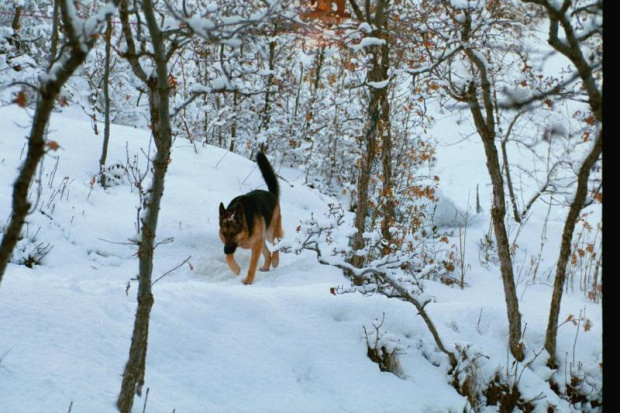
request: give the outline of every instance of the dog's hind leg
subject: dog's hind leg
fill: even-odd
[[[262,252],[262,256],[263,254],[265,260],[263,265],[260,269],[260,271],[269,271],[270,267],[272,263],[272,254],[269,250],[265,241],[263,244]]]
[[[273,224],[273,232],[269,240],[273,244],[275,245],[275,239],[279,240],[283,237],[282,220],[281,213],[278,205],[277,211],[277,215]],[[279,251],[275,250],[272,254],[271,259],[271,264],[273,268],[278,267],[279,263]]]
[[[278,267],[279,263],[279,251],[277,250],[271,253],[270,259],[270,263],[273,268],[274,268]],[[272,235],[269,239],[269,243],[270,241],[272,245],[275,245],[275,241],[274,238],[276,238]],[[267,246],[265,245],[264,249],[267,249]]]
[[[275,251],[272,253],[272,257],[271,264],[273,268],[274,268],[278,267],[279,263],[279,251]]]

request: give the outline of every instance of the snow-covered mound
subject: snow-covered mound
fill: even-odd
[[[447,382],[444,369],[433,366],[422,354],[434,351],[427,332],[410,306],[380,297],[331,296],[330,287],[348,283],[338,270],[317,264],[313,255],[283,254],[278,269],[258,273],[254,285],[246,286],[227,268],[218,231],[218,205],[248,190],[265,187],[255,163],[214,147],[194,147],[184,140],[175,141],[161,212],[155,261],[154,280],[189,258],[189,262],[154,284],[155,304],[152,311],[145,388],[149,388],[147,412],[233,412],[460,411],[465,402]],[[28,254],[24,247],[49,244],[49,253],[33,269],[10,263],[0,288],[0,410],[8,412],[67,411],[72,402],[72,412],[112,412],[120,386],[122,373],[128,354],[136,304],[137,249],[130,241],[135,235],[139,194],[120,173],[116,185],[105,191],[91,181],[97,172],[102,140],[78,111],[54,114],[49,137],[61,146],[45,157],[42,172],[31,190],[37,209],[29,216],[27,229],[33,240],[22,240],[15,256]],[[0,218],[4,223],[10,211],[12,188],[30,120],[28,113],[15,106],[0,108]],[[363,325],[369,326],[385,312],[384,329],[399,336],[407,350],[403,356],[404,380],[382,371],[367,358]],[[326,211],[329,200],[296,182],[294,172],[281,169],[288,182],[281,181],[284,232],[293,234],[301,219]],[[113,126],[107,164],[146,172],[149,131]],[[243,271],[247,271],[250,253],[244,249],[236,254]],[[136,399],[134,411],[142,411],[143,400]]]
[[[247,286],[227,268],[218,234],[218,204],[247,191],[265,186],[254,162],[215,147],[195,145],[180,139],[174,143],[161,212],[153,278],[155,299],[151,320],[146,374],[147,412],[398,412],[461,412],[468,403],[450,384],[448,359],[436,349],[430,333],[412,305],[380,296],[332,295],[329,288],[349,283],[338,270],[318,264],[312,253],[282,254],[278,269],[257,273],[254,285]],[[136,306],[137,247],[133,244],[141,198],[132,183],[148,170],[149,131],[113,126],[108,159],[114,185],[105,191],[94,182],[102,143],[83,114],[69,107],[53,116],[48,137],[61,147],[48,153],[31,192],[35,206],[12,261],[35,256],[42,262],[33,268],[11,263],[0,286],[0,412],[70,411],[75,412],[113,412],[129,350]],[[435,299],[426,308],[450,351],[469,346],[480,353],[480,377],[490,377],[496,369],[517,374],[523,398],[540,398],[567,410],[569,405],[547,388],[545,358],[536,356],[543,344],[552,286],[541,273],[536,283],[524,276],[516,280],[528,347],[528,368],[507,366],[507,319],[499,270],[493,263],[482,265],[478,243],[488,231],[488,215],[483,214],[468,222],[465,289],[428,281],[425,293]],[[601,306],[587,300],[580,292],[566,293],[560,318],[584,313],[590,324],[588,330],[569,322],[558,330],[558,348],[571,350],[565,369],[593,372],[602,364]],[[10,214],[12,187],[25,147],[31,113],[14,106],[0,108],[0,226]],[[476,183],[485,203],[489,190],[484,163],[472,158],[466,174],[460,173],[462,148],[439,148],[439,163],[447,201],[446,221],[455,217],[455,211],[471,211]],[[283,177],[281,203],[285,236],[293,236],[301,220],[326,213],[332,200],[302,185],[303,177],[275,162],[275,168]],[[364,328],[384,318],[381,330],[401,352],[402,378],[382,371],[368,358]],[[553,265],[562,218],[551,218],[547,229],[550,242],[542,258],[543,265]],[[520,249],[534,253],[540,245],[540,231],[531,230],[519,238]],[[240,250],[236,256],[244,274],[249,264],[250,251]],[[534,215],[530,221],[539,230],[545,216]],[[143,412],[144,395],[134,403],[134,412]],[[528,262],[516,260],[516,266],[526,273]]]

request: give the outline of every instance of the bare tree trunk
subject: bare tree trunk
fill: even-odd
[[[275,77],[274,72],[275,58],[276,40],[269,42],[269,56],[268,65],[270,73],[267,80],[266,90],[261,124],[259,126],[258,132],[268,127],[270,120],[271,116],[270,112],[271,108],[271,95],[272,97],[271,87],[273,86]],[[273,29],[277,31],[277,27]],[[265,152],[267,148],[263,148]]]
[[[497,150],[493,138],[488,136],[481,136],[485,150],[487,161],[487,168],[492,182],[493,190],[493,202],[491,212],[491,216],[498,249],[498,253],[507,309],[509,325],[509,344],[511,352],[516,359],[520,361],[524,358],[524,350],[520,342],[522,333],[521,328],[521,315],[520,315],[512,262],[510,252],[510,245],[505,225],[506,209],[503,180]]]
[[[19,52],[21,45],[20,35],[19,32],[21,28],[21,17],[23,9],[23,6],[16,6],[15,11],[12,22],[11,27],[13,30],[13,34],[7,39],[10,44],[15,47],[15,49]]]
[[[5,229],[0,247],[0,283],[14,248],[20,236],[23,225],[31,207],[31,203],[28,199],[28,190],[35,174],[38,165],[45,152],[45,134],[56,99],[62,87],[86,58],[96,41],[95,35],[83,42],[79,41],[83,33],[77,34],[73,24],[73,19],[64,0],[61,6],[62,18],[66,29],[68,42],[66,54],[62,57],[61,64],[54,67],[53,74],[40,81],[39,94],[28,142],[28,149],[25,160],[14,184],[11,219]],[[116,5],[118,0],[113,0],[112,3]],[[52,74],[52,67],[47,73]]]
[[[296,96],[295,101],[294,117],[296,118],[298,114],[299,104],[302,87],[303,81],[304,71],[304,67],[303,63],[300,62],[300,73],[298,83],[298,87]]]
[[[12,25],[11,26],[14,31],[17,32],[20,30],[21,26],[21,14],[23,10],[23,6],[19,6],[17,7],[16,7],[14,16],[12,21]]]
[[[367,128],[364,141],[365,147],[359,168],[357,186],[357,195],[355,215],[355,227],[357,231],[352,240],[352,249],[357,250],[364,248],[363,234],[366,229],[366,218],[369,205],[369,186],[372,167],[376,152],[376,124],[378,121],[378,115],[377,111],[372,109],[376,105],[373,98],[370,102],[371,111],[370,114],[370,123]],[[351,261],[352,265],[359,268],[363,265],[364,257],[353,254]]]
[[[478,100],[476,83],[471,82],[466,93],[465,100],[469,105],[477,132],[482,140],[487,161],[487,166],[493,189],[493,199],[491,215],[497,246],[506,304],[509,327],[509,345],[511,353],[517,361],[522,361],[524,357],[524,348],[521,342],[522,326],[513,268],[510,251],[510,245],[505,224],[506,212],[506,205],[505,192],[498,151],[495,145],[496,130],[491,83],[486,65],[471,49],[466,48],[465,53],[478,72],[483,108]],[[465,19],[462,36],[464,41],[468,41],[471,31],[471,15],[465,12]]]
[[[306,158],[306,166],[308,166],[313,154],[314,146],[314,141],[313,137],[309,135],[311,124],[314,120],[314,110],[317,99],[321,73],[325,60],[325,46],[321,46],[321,47],[315,56],[315,75],[311,90],[311,95],[308,104],[308,112],[305,117],[306,120],[302,136],[304,140],[310,143],[310,144]],[[310,168],[307,167],[305,177],[307,183],[310,172]]]
[[[153,258],[159,213],[164,190],[164,182],[170,155],[172,132],[170,118],[168,72],[167,54],[164,35],[159,28],[152,0],[143,0],[142,7],[146,24],[152,40],[153,58],[155,65],[155,74],[148,78],[140,65],[129,23],[127,0],[121,3],[121,18],[128,48],[128,58],[136,75],[146,83],[149,93],[149,105],[153,135],[157,150],[153,163],[153,175],[151,187],[144,199],[144,214],[141,220],[141,236],[138,253],[139,263],[138,305],[128,360],[125,367],[120,393],[117,402],[118,411],[129,413],[133,405],[134,393],[140,395],[145,381],[145,371],[151,308],[154,302],[151,286],[153,267]]]
[[[360,22],[367,21],[375,26],[372,35],[385,41],[383,45],[371,47],[371,66],[367,78],[369,85],[369,100],[368,119],[365,144],[366,152],[362,159],[362,163],[358,177],[357,192],[357,205],[355,221],[357,232],[352,241],[352,248],[357,249],[363,248],[364,244],[362,236],[366,229],[366,215],[368,211],[369,197],[368,193],[371,170],[376,152],[377,140],[380,139],[381,147],[382,185],[382,218],[381,229],[382,237],[388,241],[392,238],[389,229],[395,222],[395,205],[392,190],[393,186],[392,169],[392,141],[389,103],[386,85],[382,87],[376,87],[378,82],[388,81],[388,70],[390,65],[388,35],[387,28],[389,0],[378,0],[373,15],[370,10],[369,2],[365,2],[364,12],[358,5],[355,0],[349,0],[355,15]],[[359,267],[363,261],[363,257],[354,256],[351,261],[352,265]]]
[[[579,215],[585,204],[587,195],[589,175],[592,168],[597,161],[602,152],[602,129],[601,129],[591,150],[579,170],[575,197],[570,206],[563,231],[560,252],[556,267],[556,272],[546,335],[545,342],[545,348],[549,354],[548,365],[553,368],[557,368],[555,359],[557,334],[559,315],[564,286],[567,274],[567,267],[571,254],[571,246],[574,232]]]
[[[52,20],[51,48],[50,59],[50,68],[55,60],[58,52],[59,32],[58,28],[59,16],[59,10],[60,0],[54,0]]]
[[[28,199],[28,191],[39,163],[45,152],[45,135],[51,112],[54,106],[55,100],[60,88],[56,81],[46,86],[41,85],[40,96],[36,108],[28,143],[28,149],[25,161],[13,186],[13,197],[11,219],[5,229],[0,247],[0,283],[14,248],[19,239],[23,225],[31,207],[31,203]]]
[[[370,203],[369,190],[373,164],[376,156],[378,127],[381,116],[380,108],[381,100],[380,90],[375,89],[371,87],[368,109],[368,122],[366,127],[365,136],[362,142],[365,148],[362,156],[358,174],[357,187],[357,195],[355,215],[355,227],[357,231],[352,240],[352,249],[357,250],[364,248],[365,244],[363,235],[366,230],[366,221]],[[363,267],[365,257],[354,255],[351,259],[351,264],[358,268]],[[378,73],[380,69],[378,64],[376,55],[373,55],[373,69]],[[362,280],[353,279],[356,284]],[[369,81],[371,76],[369,73]]]
[[[387,86],[376,90],[378,97],[380,108],[380,120],[378,124],[378,133],[381,138],[382,187],[383,213],[381,227],[382,237],[389,242],[392,238],[391,234],[389,230],[395,223],[395,206],[393,190],[393,173],[392,169],[393,149],[391,129],[390,109],[387,90]],[[390,65],[389,56],[389,49],[387,45],[387,38],[386,43],[382,46],[380,51],[381,55],[380,70],[381,77],[377,81],[384,81],[388,79],[388,70]],[[384,250],[384,254],[389,252],[389,244]]]
[[[596,140],[588,155],[579,170],[577,178],[577,187],[575,197],[569,209],[563,232],[559,257],[556,266],[556,272],[545,342],[545,348],[549,354],[548,366],[556,368],[556,345],[560,306],[566,277],[566,272],[571,253],[571,245],[575,227],[581,211],[585,204],[590,171],[602,153],[602,124],[603,120],[602,107],[602,91],[593,74],[597,62],[591,62],[582,54],[581,43],[590,37],[581,38],[576,34],[571,19],[572,13],[568,10],[575,6],[573,1],[566,0],[558,7],[547,0],[521,0],[525,3],[534,3],[540,5],[546,10],[549,20],[549,34],[548,43],[557,51],[569,59],[577,70],[580,79],[582,80],[588,103],[596,121],[600,126]],[[602,20],[602,1],[592,3],[590,13],[599,13]],[[558,35],[561,26],[563,36]],[[597,28],[592,28],[594,34]]]
[[[99,161],[100,167],[100,185],[105,188],[107,184],[106,169],[106,163],[110,134],[110,108],[109,85],[110,70],[111,50],[112,26],[111,16],[109,19],[108,17],[107,28],[105,34],[105,39],[106,43],[105,50],[104,76],[103,83],[104,113],[104,136],[101,156]]]
[[[237,134],[237,121],[236,116],[233,120],[233,123],[231,127],[231,139],[229,149],[230,152],[234,152],[235,148],[235,142]],[[236,89],[233,93],[233,107],[234,113],[238,113],[238,107],[239,93]]]
[[[522,222],[521,216],[519,212],[511,176],[506,145],[507,145],[507,139],[501,142],[501,148],[503,160],[504,167],[504,171],[506,176],[506,182],[513,210],[513,217],[518,224]]]

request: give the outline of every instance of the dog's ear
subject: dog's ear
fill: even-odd
[[[245,221],[245,217],[243,205],[241,203],[237,203],[235,207],[234,214],[234,218],[236,222],[240,223],[244,223]]]
[[[221,219],[225,214],[226,212],[226,210],[222,202],[221,201],[219,208],[219,213]]]

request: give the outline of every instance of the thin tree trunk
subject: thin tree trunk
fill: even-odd
[[[52,20],[51,48],[50,59],[50,68],[55,60],[58,52],[59,32],[58,28],[59,16],[59,0],[54,0]]]
[[[144,201],[145,216],[141,222],[141,239],[138,252],[139,266],[138,305],[135,319],[129,356],[123,375],[121,391],[117,402],[117,406],[121,412],[130,412],[133,404],[134,393],[140,396],[145,380],[145,371],[151,309],[154,303],[154,299],[151,288],[155,239],[161,200],[163,196],[165,175],[170,154],[171,130],[168,117],[161,117],[166,110],[161,107],[162,98],[168,103],[167,95],[163,97],[162,93],[168,94],[169,90],[163,91],[159,85],[158,79],[151,79],[149,86],[149,103],[154,139],[156,143],[157,151],[153,164],[153,175],[151,187]]]
[[[392,146],[391,127],[387,86],[379,89],[369,85],[369,99],[368,120],[365,141],[366,152],[362,159],[362,164],[358,175],[357,192],[357,206],[355,220],[355,225],[357,232],[353,238],[351,246],[355,249],[360,249],[364,247],[363,234],[366,230],[366,219],[369,203],[369,188],[370,176],[376,151],[377,139],[381,140],[382,189],[383,195],[381,233],[388,242],[391,238],[389,228],[393,225],[395,218],[395,206],[392,194]],[[387,35],[387,16],[389,0],[378,0],[375,11],[371,14],[369,2],[365,2],[364,13],[354,0],[350,0],[350,4],[356,17],[360,22],[365,21],[371,23],[376,27],[372,34],[375,37],[385,40],[385,45],[371,47],[371,67],[368,74],[368,82],[382,82],[388,79],[388,70],[390,65],[389,54],[389,45]],[[359,267],[363,264],[364,257],[353,256],[351,260],[352,265]]]
[[[31,184],[38,165],[45,152],[45,134],[56,99],[62,87],[83,62],[94,45],[96,40],[94,36],[83,43],[75,31],[73,24],[73,19],[64,2],[61,7],[62,16],[68,39],[67,52],[57,70],[53,72],[53,76],[47,76],[40,82],[38,99],[28,142],[28,149],[25,160],[21,168],[13,187],[13,195],[11,219],[5,229],[0,247],[0,283],[3,276],[15,246],[20,236],[23,225],[31,207],[31,203],[28,199],[28,190]],[[111,1],[116,5],[118,1]]]
[[[141,236],[138,253],[139,263],[138,305],[128,360],[125,367],[120,393],[117,402],[118,409],[124,413],[130,413],[133,404],[134,393],[140,395],[144,383],[151,308],[154,302],[151,286],[153,267],[153,258],[159,213],[164,190],[164,182],[170,155],[172,139],[172,130],[170,122],[170,109],[169,105],[170,89],[168,82],[168,68],[163,34],[160,30],[154,11],[152,0],[144,0],[142,7],[147,25],[152,41],[155,76],[147,79],[137,60],[137,55],[132,55],[134,72],[147,84],[149,92],[149,105],[153,135],[157,150],[153,163],[153,175],[151,187],[144,200],[144,216],[141,221]],[[128,20],[128,8],[125,3],[121,9],[124,33],[130,36],[127,40],[128,45],[134,42]],[[131,45],[128,49],[136,51]]]
[[[47,88],[45,92],[41,90],[35,113],[28,143],[28,149],[25,161],[13,186],[13,197],[11,218],[9,223],[5,228],[0,246],[0,283],[14,248],[19,239],[23,225],[31,207],[28,197],[28,191],[39,163],[45,152],[45,134],[49,120],[60,86],[54,83]]]
[[[325,46],[322,46],[315,57],[315,61],[316,71],[310,98],[308,105],[308,112],[306,115],[306,120],[303,135],[303,139],[310,143],[306,160],[306,167],[308,164],[313,154],[314,146],[314,141],[313,137],[309,135],[311,124],[314,120],[314,110],[317,99],[321,72],[325,59]],[[306,183],[310,172],[310,168],[307,166],[305,175]]]
[[[394,224],[396,219],[395,214],[395,206],[393,190],[393,173],[392,169],[393,149],[391,129],[390,110],[387,90],[387,86],[377,90],[380,109],[380,118],[378,134],[381,138],[382,187],[383,209],[382,211],[383,215],[381,225],[382,238],[390,242],[392,238],[389,230]],[[390,65],[389,56],[389,51],[386,38],[386,43],[381,47],[380,78],[376,81],[384,81],[388,79],[388,70]],[[384,249],[384,253],[389,253],[389,243]]]
[[[105,188],[107,184],[106,169],[106,163],[110,134],[110,108],[109,85],[110,70],[111,50],[112,26],[111,16],[108,20],[105,36],[106,45],[105,50],[104,76],[103,83],[104,111],[104,136],[101,156],[99,161],[100,167],[100,185]]]
[[[231,127],[231,140],[229,150],[230,152],[234,152],[235,148],[235,142],[237,134],[237,121],[236,116],[233,120],[233,123]],[[238,106],[239,94],[237,90],[236,89],[233,93],[233,109],[235,114],[239,113],[238,112]]]
[[[516,198],[514,191],[510,170],[507,151],[506,145],[508,140],[503,140],[501,144],[501,148],[505,173],[506,177],[506,181],[513,210],[513,214],[514,218],[517,223],[522,223],[520,212],[519,214]]]
[[[369,120],[366,130],[365,137],[363,142],[365,149],[362,156],[358,174],[357,189],[357,198],[355,214],[355,227],[357,231],[352,240],[352,249],[357,250],[364,248],[365,244],[363,235],[366,230],[366,220],[369,207],[369,189],[373,163],[376,155],[377,137],[377,126],[380,115],[378,107],[378,103],[379,95],[371,93],[368,112]],[[356,267],[360,268],[363,264],[364,260],[363,256],[354,255],[351,259],[351,264]]]
[[[511,353],[516,360],[520,361],[524,360],[524,348],[521,342],[522,330],[521,318],[514,276],[514,271],[510,251],[510,245],[505,224],[506,212],[506,204],[504,184],[499,160],[499,156],[495,143],[496,136],[494,110],[491,84],[486,65],[471,49],[465,49],[466,55],[478,71],[483,108],[481,107],[477,94],[477,88],[474,82],[470,83],[466,99],[469,104],[475,126],[484,146],[487,162],[487,166],[493,189],[493,199],[491,215],[497,246],[506,304],[509,327],[509,345]],[[468,42],[471,31],[471,16],[466,12],[463,30],[463,40]]]
[[[556,345],[559,314],[565,281],[567,268],[570,257],[572,239],[579,214],[584,206],[587,193],[587,187],[591,169],[602,153],[603,93],[594,76],[594,69],[596,65],[584,56],[581,45],[584,40],[579,38],[571,21],[572,15],[568,9],[574,5],[572,1],[564,1],[559,8],[555,2],[551,3],[547,0],[521,0],[525,3],[534,3],[540,5],[546,10],[549,20],[549,32],[548,43],[557,51],[569,59],[573,64],[583,83],[583,87],[588,97],[587,101],[597,123],[600,127],[595,143],[580,169],[577,178],[577,187],[575,197],[569,209],[563,232],[559,257],[556,266],[556,272],[545,342],[545,348],[549,354],[548,366],[556,368]],[[602,16],[602,1],[591,4],[593,8],[598,10]],[[558,33],[561,26],[562,36]]]
[[[15,48],[18,53],[21,48],[21,41],[19,32],[21,28],[21,17],[23,9],[23,6],[16,6],[11,26],[13,30],[13,34],[7,39],[9,43]]]
[[[513,267],[510,252],[510,244],[505,225],[506,209],[503,180],[500,167],[498,154],[493,139],[488,137],[482,137],[482,139],[487,159],[487,168],[492,182],[493,192],[493,203],[491,211],[492,221],[498,249],[498,254],[500,262],[500,269],[502,277],[507,309],[507,313],[509,322],[509,343],[511,352],[515,358],[520,361],[524,358],[524,354],[523,349],[520,343],[522,331],[521,330],[521,316],[519,311],[518,300],[514,278]]]
[[[570,206],[563,231],[560,251],[557,263],[549,317],[545,341],[545,348],[549,355],[548,366],[552,368],[556,368],[556,355],[557,333],[560,309],[564,286],[567,274],[567,268],[571,253],[571,246],[574,232],[579,215],[584,206],[586,200],[590,171],[598,159],[602,152],[602,129],[601,129],[591,150],[579,170],[575,197]]]
[[[19,32],[19,31],[21,27],[21,15],[23,10],[23,6],[20,6],[16,7],[14,16],[12,22],[11,26],[15,33]]]
[[[381,118],[381,89],[376,89],[370,86],[368,105],[368,122],[366,126],[366,132],[362,143],[365,147],[362,157],[357,179],[357,203],[355,213],[355,227],[357,231],[353,237],[351,246],[355,250],[363,249],[365,244],[363,235],[366,230],[366,220],[370,203],[369,188],[373,165],[377,151],[377,135]],[[381,70],[376,52],[372,54],[372,68],[368,75],[369,80],[378,79],[374,81],[381,79]],[[365,257],[354,254],[351,258],[351,265],[359,268],[363,266]],[[360,280],[353,279],[354,283],[360,282]]]
[[[269,44],[269,58],[268,65],[270,73],[267,80],[267,90],[265,94],[265,100],[264,104],[261,124],[259,126],[258,132],[268,127],[270,121],[271,99],[272,94],[271,89],[275,77],[273,72],[275,63],[275,54],[276,42],[272,40]]]

